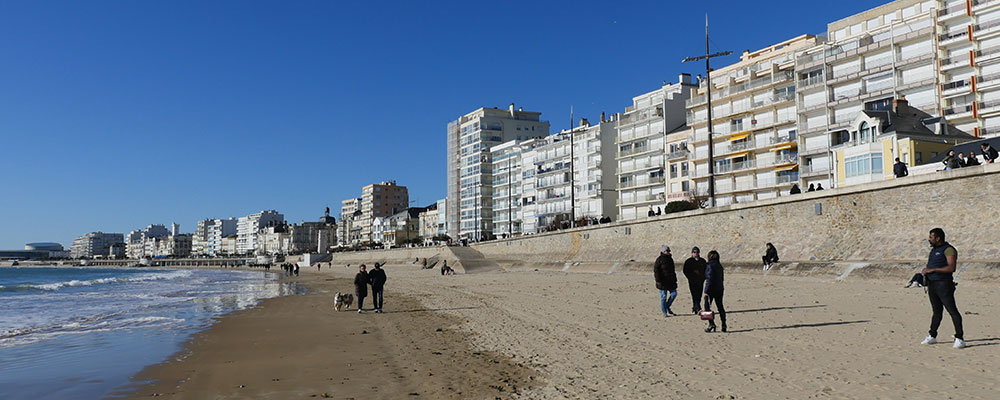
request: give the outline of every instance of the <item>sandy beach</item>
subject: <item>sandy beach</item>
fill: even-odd
[[[940,330],[940,345],[921,346],[931,315],[923,289],[902,289],[905,282],[728,274],[726,296],[730,333],[703,333],[704,322],[689,314],[692,300],[683,282],[673,309],[682,316],[661,318],[651,275],[567,273],[539,271],[497,272],[441,277],[437,271],[408,266],[387,266],[385,314],[332,311],[332,292],[350,290],[354,268],[303,269],[300,279],[311,294],[267,300],[255,308],[226,316],[211,329],[196,336],[176,359],[144,370],[135,381],[156,380],[133,391],[134,398],[280,398],[303,397],[362,398],[675,398],[741,399],[830,397],[837,398],[994,398],[1000,390],[995,372],[1000,366],[1000,322],[988,314],[1000,300],[1000,288],[964,282],[956,294],[964,319],[968,349],[952,349],[950,339],[953,329],[947,314]]]

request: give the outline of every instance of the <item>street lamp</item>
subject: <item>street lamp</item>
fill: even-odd
[[[688,62],[705,60],[707,87],[706,93],[707,107],[708,141],[708,168],[709,182],[708,186],[710,207],[715,207],[715,193],[713,149],[713,134],[711,96],[712,85],[710,75],[711,70],[710,63],[711,58],[729,55],[732,51],[726,51],[714,53],[710,53],[709,44],[709,35],[708,16],[706,13],[705,26],[705,55],[685,58],[682,62]]]

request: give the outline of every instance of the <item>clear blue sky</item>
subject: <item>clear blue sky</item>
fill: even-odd
[[[28,241],[58,241],[68,247],[74,238],[88,231],[125,232],[151,224],[177,222],[189,233],[198,219],[236,217],[264,209],[278,209],[289,221],[316,220],[326,205],[337,212],[340,200],[358,195],[363,184],[392,178],[409,188],[414,205],[425,205],[445,196],[445,128],[449,120],[482,106],[503,107],[510,103],[541,113],[555,131],[568,126],[570,104],[579,116],[596,119],[602,111],[621,112],[634,96],[654,89],[682,72],[701,73],[702,64],[680,64],[682,57],[703,53],[703,14],[711,11],[713,51],[755,49],[801,34],[823,33],[827,23],[879,5],[883,2],[847,0],[820,6],[785,0],[766,2],[595,2],[577,1],[509,2],[185,1],[0,1],[0,249],[19,249]],[[737,60],[735,55],[719,61],[720,66]]]

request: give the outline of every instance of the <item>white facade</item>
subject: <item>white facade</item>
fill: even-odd
[[[666,135],[685,125],[685,103],[690,97],[691,91],[695,86],[689,74],[680,74],[679,83],[666,84],[656,90],[634,97],[632,106],[627,107],[626,112],[616,117],[617,144],[616,167],[618,197],[617,202],[619,220],[630,220],[645,216],[648,208],[652,206],[663,206],[666,202],[666,181],[664,177],[667,155]]]
[[[547,136],[549,132],[549,122],[539,120],[542,113],[517,110],[512,103],[508,110],[484,108],[471,112],[448,124],[447,133],[447,228],[451,237],[456,240],[460,238],[479,240],[491,235],[493,230],[493,214],[492,177],[490,151],[492,147],[511,140],[522,140]]]
[[[209,219],[198,221],[192,240],[192,254],[215,256],[222,254],[222,239],[228,237],[236,235],[236,230],[237,220],[233,218],[227,219]]]
[[[147,226],[145,229],[132,231],[125,237],[126,251],[126,256],[133,259],[156,256],[157,250],[157,239],[164,238],[170,236],[170,233],[163,224],[155,224]]]
[[[257,238],[258,233],[260,229],[269,226],[279,225],[284,223],[284,216],[274,210],[267,210],[239,218],[237,222],[237,253],[242,254],[252,253],[258,249],[259,244]]]
[[[112,248],[121,245],[124,239],[123,234],[117,233],[90,232],[74,240],[70,250],[70,256],[73,258],[92,258],[96,256],[107,256],[111,254]]]

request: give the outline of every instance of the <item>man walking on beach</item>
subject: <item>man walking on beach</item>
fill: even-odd
[[[386,274],[379,263],[375,263],[374,269],[369,273],[370,283],[372,290],[373,307],[375,308],[375,313],[382,313],[383,299],[383,288],[386,281]]]
[[[692,256],[686,260],[683,266],[683,272],[687,279],[689,284],[689,289],[691,293],[693,302],[693,313],[697,315],[701,310],[700,301],[702,298],[702,292],[704,285],[707,262],[705,259],[700,257],[700,250],[697,246],[692,248]]]
[[[927,266],[922,272],[925,276],[925,281],[932,309],[932,316],[929,334],[920,344],[935,344],[939,326],[943,316],[943,309],[947,309],[954,324],[955,334],[954,348],[965,348],[963,327],[961,314],[957,308],[954,296],[955,288],[953,277],[957,263],[957,250],[946,241],[944,231],[940,228],[933,228],[929,233],[928,241],[932,247],[929,257]]]
[[[669,247],[665,245],[661,247],[661,253],[656,260],[653,268],[656,287],[659,291],[660,295],[660,299],[661,311],[664,317],[677,315],[671,311],[670,307],[676,297],[677,279],[674,262],[671,255]]]
[[[354,280],[355,292],[355,296],[357,297],[358,305],[358,313],[362,313],[364,299],[367,295],[370,279],[369,275],[366,271],[366,266],[362,264],[359,271],[356,275]]]

